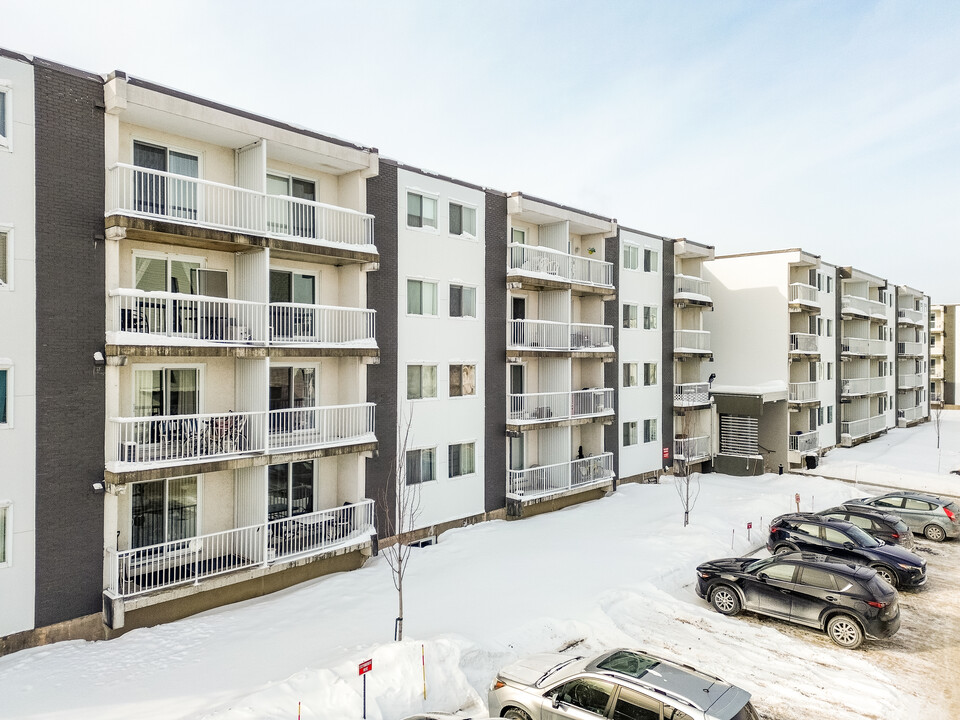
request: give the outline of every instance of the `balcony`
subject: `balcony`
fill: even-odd
[[[797,354],[814,355],[819,356],[819,352],[818,339],[816,335],[807,333],[790,333],[790,353]]]
[[[510,395],[509,423],[522,424],[593,417],[613,414],[613,405],[614,393],[612,389],[597,388],[568,392],[558,392],[515,394]]]
[[[944,380],[944,370],[943,366],[930,367],[930,380]]]
[[[689,463],[698,462],[711,457],[711,438],[708,436],[697,436],[686,438],[675,438],[674,443],[674,459]]]
[[[612,350],[613,327],[608,325],[596,325],[537,320],[507,320],[507,344],[509,348],[557,351]]]
[[[925,386],[925,381],[922,374],[900,374],[898,377],[898,389],[907,390]]]
[[[374,502],[368,498],[357,503],[235,529],[128,550],[107,549],[106,557],[109,571],[108,592],[113,597],[129,598],[187,584],[198,584],[209,578],[291,560],[320,555],[338,549],[367,543],[375,531],[373,519]]]
[[[789,435],[789,450],[804,453],[816,452],[819,448],[819,433],[815,431],[803,433],[803,432]]]
[[[847,435],[852,439],[858,439],[882,431],[886,428],[886,420],[884,414],[853,421],[841,422],[841,434]]]
[[[688,303],[706,306],[712,305],[712,300],[710,296],[710,282],[695,276],[676,275],[674,282],[674,302],[678,304]]]
[[[936,340],[930,347],[930,354],[934,356],[944,356],[944,344],[942,340]]]
[[[675,338],[674,347],[675,354],[707,355],[711,354],[710,331],[686,330],[677,330],[674,334]]]
[[[925,417],[924,411],[922,407],[912,407],[908,408],[902,408],[897,411],[897,415],[898,421],[913,422],[922,418]]]
[[[374,441],[374,403],[351,405],[302,408],[264,412],[248,412],[160,416],[110,419],[110,453],[107,458],[107,469],[116,472],[226,459],[290,450],[343,446]]]
[[[923,356],[925,353],[925,344],[918,342],[897,342],[897,354],[900,356]]]
[[[844,354],[860,356],[886,356],[886,341],[878,339],[874,339],[853,337],[844,337],[841,341],[841,352]]]
[[[561,252],[550,248],[516,243],[511,243],[508,247],[508,270],[536,276],[607,288],[613,288],[613,264],[607,262]]]
[[[789,392],[788,399],[790,403],[813,403],[818,401],[818,382],[801,382],[799,383],[789,383]]]
[[[796,282],[789,285],[789,304],[792,310],[802,310],[819,311],[821,306],[818,300],[818,291],[816,287],[808,284]]]
[[[188,294],[118,289],[109,292],[112,323],[108,331],[124,334],[123,344],[197,345],[214,344],[239,345],[290,345],[375,347],[375,311],[369,309],[286,303],[261,303]]]
[[[928,317],[927,313],[910,309],[898,309],[898,323],[909,325],[922,326]]]
[[[841,396],[859,396],[882,393],[886,390],[886,379],[883,377],[871,377],[869,378],[845,378],[841,380]]]
[[[118,214],[159,220],[200,227],[290,240],[317,245],[349,246],[353,250],[375,253],[373,216],[341,207],[284,196],[274,196],[252,190],[124,164],[116,164],[107,171],[106,216]]]
[[[887,316],[887,306],[882,302],[871,300],[857,296],[843,295],[841,298],[841,313],[845,315],[857,317],[873,318],[885,321]]]
[[[614,477],[612,452],[561,463],[533,467],[521,470],[510,470],[508,474],[507,497],[526,501],[556,495],[610,481]]]
[[[710,404],[710,387],[708,383],[685,383],[685,384],[674,384],[674,407],[694,407],[708,405]]]

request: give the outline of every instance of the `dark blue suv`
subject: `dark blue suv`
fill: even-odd
[[[771,524],[767,547],[773,554],[800,550],[821,553],[836,559],[868,566],[874,568],[879,576],[894,587],[917,587],[926,583],[926,561],[913,553],[895,545],[887,545],[850,522],[820,515],[799,513],[779,516]]]

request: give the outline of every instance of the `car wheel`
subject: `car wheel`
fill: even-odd
[[[504,712],[502,717],[511,720],[531,720],[529,716],[523,711],[519,709],[515,708],[510,708]]]
[[[898,579],[895,573],[887,567],[883,565],[872,565],[873,569],[875,569],[879,577],[895,588],[898,586]]]
[[[928,539],[935,542],[941,542],[945,540],[946,536],[946,532],[939,525],[931,524],[924,528],[924,536]]]
[[[713,606],[719,613],[730,616],[738,614],[741,609],[741,603],[736,591],[726,585],[719,585],[713,591],[711,595],[711,602]]]
[[[849,616],[840,614],[833,617],[827,623],[827,632],[833,642],[842,647],[849,649],[854,649],[858,647],[862,644],[864,635],[862,630],[857,622]]]
[[[798,550],[797,548],[787,544],[782,544],[775,547],[774,554],[778,555],[790,552],[794,552]]]

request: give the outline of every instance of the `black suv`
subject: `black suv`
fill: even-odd
[[[821,511],[820,515],[850,522],[874,537],[881,540],[890,545],[899,545],[908,550],[912,551],[915,546],[913,534],[905,522],[898,516],[877,507],[852,503],[844,506],[840,506]]]
[[[848,648],[858,648],[866,635],[885,639],[896,633],[901,625],[897,593],[870,568],[811,553],[784,553],[759,560],[752,558],[732,558],[716,560],[697,566],[697,594],[710,602],[717,611],[726,615],[735,615],[743,609],[824,630],[836,644]]]
[[[849,522],[816,514],[799,513],[780,516],[771,523],[767,547],[773,553],[806,550],[821,553],[837,559],[870,566],[876,570],[879,576],[893,586],[916,587],[926,583],[926,561],[913,553],[895,545],[887,545]]]

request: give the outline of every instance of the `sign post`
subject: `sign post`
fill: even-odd
[[[795,497],[795,501],[798,514],[800,511],[800,494],[796,492]]]
[[[746,527],[747,531],[747,535],[748,543],[750,540],[750,532],[752,528],[752,522],[748,522]]]
[[[366,720],[366,674],[372,670],[372,658],[359,663],[359,674],[363,680],[363,711],[362,716],[364,720]]]

